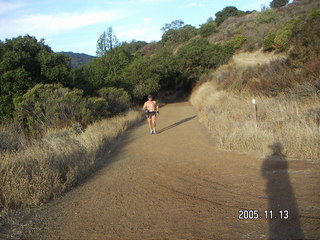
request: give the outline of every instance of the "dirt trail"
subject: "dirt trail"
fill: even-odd
[[[40,209],[32,220],[33,226],[26,235],[26,239],[141,239],[268,239],[269,237],[282,239],[298,237],[308,239],[320,239],[320,209],[319,164],[302,161],[287,160],[283,156],[281,161],[275,157],[267,157],[263,159],[248,155],[221,151],[217,150],[203,126],[198,121],[195,111],[188,102],[167,105],[161,109],[158,127],[159,135],[150,135],[145,124],[132,129],[127,134],[122,146],[115,151],[109,164],[82,185],[59,199],[53,201]],[[238,220],[240,209],[258,209],[261,219],[256,220]],[[274,216],[280,218],[278,210],[289,210],[289,220],[266,220],[263,211],[272,208]]]

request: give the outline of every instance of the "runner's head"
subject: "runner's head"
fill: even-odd
[[[152,95],[148,95],[148,99],[151,100],[153,99],[153,96]]]

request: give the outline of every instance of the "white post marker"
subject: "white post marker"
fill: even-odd
[[[257,107],[256,100],[254,99],[252,99],[253,109],[253,115],[254,123],[255,127],[258,127],[257,116]]]

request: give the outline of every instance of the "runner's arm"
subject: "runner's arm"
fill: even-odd
[[[144,103],[142,110],[145,111],[145,110],[147,107],[146,108],[146,103]]]

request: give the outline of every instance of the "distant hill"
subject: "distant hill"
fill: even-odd
[[[94,59],[95,57],[93,56],[81,53],[65,52],[59,52],[59,53],[70,57],[71,58],[70,67],[72,68],[76,68],[84,65],[88,63]]]

